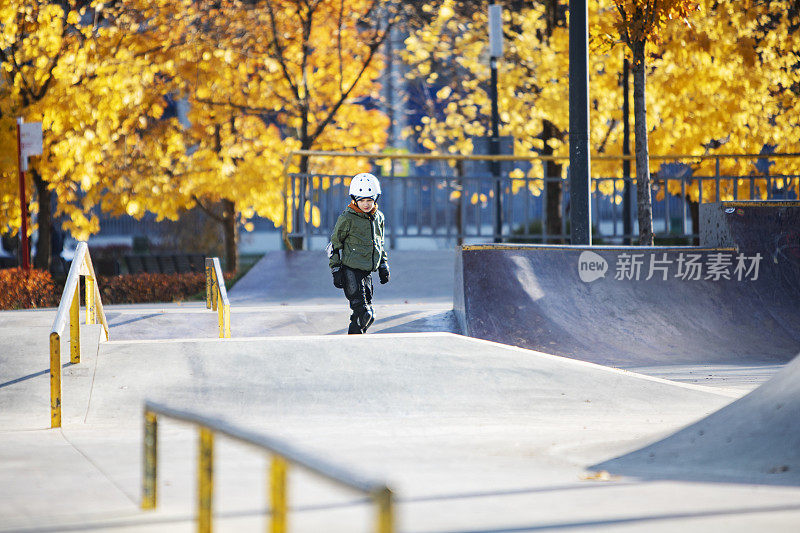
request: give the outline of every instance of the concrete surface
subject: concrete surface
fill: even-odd
[[[309,305],[257,305],[253,303],[244,306],[231,303],[231,337],[236,338],[260,336],[311,335],[334,335],[347,334],[350,312],[346,302],[343,297],[340,303]],[[163,306],[139,305],[120,308],[113,306],[107,310],[110,333],[117,340],[193,338],[218,338],[218,321],[216,312],[207,310],[201,301]],[[384,333],[458,331],[451,304],[442,303],[402,304],[375,304],[376,321],[370,329],[370,333]]]
[[[242,278],[230,292],[229,297],[232,304],[245,305],[252,303],[281,305],[298,304],[305,306],[331,303],[348,306],[342,290],[333,286],[327,257],[324,251],[270,252]],[[380,285],[377,274],[373,275],[374,294],[373,303],[378,304],[451,303],[453,295],[453,273],[455,254],[454,250],[432,250],[428,251],[390,251],[388,260],[392,278],[387,285]]]
[[[231,303],[231,337],[346,334],[350,315],[349,305],[341,290],[333,287],[325,252],[298,251],[294,252],[275,252],[267,254],[228,292]],[[459,331],[452,310],[454,250],[417,252],[403,251],[392,252],[390,258],[391,282],[381,286],[375,274],[373,305],[377,319],[369,331],[385,333]],[[218,336],[216,313],[206,310],[204,302],[186,302],[178,304],[110,306],[107,315],[112,337],[119,340],[193,338],[201,337],[214,338]]]
[[[192,410],[283,439],[304,450],[374,478],[385,479],[397,494],[398,532],[457,533],[543,531],[794,531],[800,521],[800,492],[787,446],[796,441],[795,365],[750,396],[742,396],[780,370],[783,364],[736,361],[726,366],[695,361],[681,365],[648,363],[647,353],[633,363],[651,376],[452,334],[453,255],[394,257],[392,283],[377,287],[375,335],[343,336],[348,313],[344,298],[331,286],[327,295],[328,268],[311,253],[265,259],[231,291],[233,340],[217,340],[216,315],[199,303],[107,307],[112,341],[99,343],[99,326],[83,328],[82,363],[70,366],[64,351],[63,429],[50,429],[47,336],[56,310],[1,312],[0,326],[0,531],[194,531],[197,432],[192,427],[162,418],[159,425],[159,508],[153,512],[140,512],[142,401],[149,399]],[[705,419],[710,444],[755,425],[756,404],[768,409],[785,396],[775,433],[764,432],[768,439],[788,438],[778,470],[788,482],[779,484],[752,479],[686,476],[668,465],[670,436]],[[267,461],[262,452],[219,437],[216,442],[215,527],[217,531],[265,530]],[[289,474],[290,531],[373,531],[374,511],[364,499],[296,469]],[[666,448],[662,468],[679,473],[668,477],[647,471],[602,466],[614,457],[625,458],[660,442]],[[756,435],[749,440],[750,458],[770,456],[774,447],[758,448]],[[683,456],[699,462],[713,447],[708,446]],[[416,291],[394,282],[421,280]]]
[[[681,385],[598,366],[448,334],[433,334],[318,337],[283,337],[234,340],[113,341],[101,344],[96,357],[84,356],[85,373],[64,377],[64,429],[47,430],[48,412],[35,413],[19,405],[8,407],[14,416],[3,425],[2,478],[13,479],[28,471],[39,475],[24,480],[24,492],[5,483],[2,513],[5,529],[41,528],[53,524],[70,524],[90,530],[120,516],[132,525],[146,526],[152,515],[135,512],[140,480],[142,401],[147,398],[179,407],[199,409],[248,428],[283,437],[298,446],[389,481],[405,503],[400,504],[403,530],[421,531],[456,523],[491,529],[500,511],[491,501],[552,490],[579,491],[585,463],[636,446],[728,403],[732,396],[699,387]],[[263,503],[250,495],[264,480],[264,468],[253,451],[230,445],[219,450],[219,509],[223,528],[237,529],[224,516],[240,516],[233,523],[262,520]],[[184,523],[192,513],[194,432],[169,421],[162,421],[162,521]],[[367,512],[357,498],[301,478],[293,504],[316,511],[294,513],[300,531],[341,531],[362,530],[357,514]],[[503,512],[514,524],[537,519],[524,508]],[[319,506],[340,510],[344,524],[333,524]],[[12,385],[32,393],[44,376]],[[454,522],[427,510],[445,507]],[[0,392],[0,405],[5,405],[6,386]]]
[[[591,247],[566,247],[535,245],[484,245],[463,248],[457,258],[455,311],[464,332],[471,336],[615,366],[634,367],[685,364],[784,364],[800,352],[800,270],[788,260],[774,262],[762,257],[757,278],[755,271],[739,280],[735,270],[737,252],[691,248]],[[699,279],[683,279],[680,274],[690,253],[704,267]],[[731,264],[727,270],[729,279],[709,277],[711,266],[722,252]],[[626,268],[635,254],[640,262],[638,273]],[[743,252],[749,258],[757,252]]]
[[[596,468],[647,478],[697,480],[711,480],[800,486],[800,433],[797,422],[800,415],[800,396],[798,392],[800,380],[800,357],[796,359],[769,381],[748,395],[698,422],[658,442],[619,458],[599,464]]]

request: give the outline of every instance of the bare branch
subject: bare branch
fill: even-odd
[[[271,0],[266,0],[267,7],[270,19],[272,30],[272,44],[275,51],[274,57],[280,64],[284,77],[292,90],[295,98],[300,99],[298,88],[289,72],[284,56],[285,52],[285,49],[280,41],[277,24]]]

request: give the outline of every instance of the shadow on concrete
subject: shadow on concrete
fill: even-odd
[[[796,358],[779,373],[751,393],[689,426],[659,441],[635,451],[590,467],[595,470],[603,470],[647,480],[670,480],[737,483],[788,486],[800,486],[800,425],[796,422],[800,416],[800,358]]]
[[[410,333],[443,332],[459,333],[459,328],[455,317],[451,311],[436,314],[422,317],[411,321],[389,327],[383,328],[383,324],[410,316],[419,315],[419,311],[411,311],[411,312],[396,314],[378,318],[368,332],[368,334],[395,333]],[[343,328],[329,333],[331,335],[345,335],[349,332],[347,328]]]
[[[715,511],[710,511],[678,513],[647,515],[604,520],[593,520],[543,524],[531,524],[495,529],[444,530],[430,531],[425,533],[520,533],[527,532],[600,527],[662,521],[728,516],[732,517],[750,514],[770,513],[800,510],[800,505],[784,505],[782,506],[770,506],[730,509],[722,509]]]
[[[11,380],[4,383],[0,383],[0,388],[1,388],[36,377],[49,374],[50,370],[49,368],[47,369]],[[62,365],[62,369],[70,367],[76,364],[69,362]]]
[[[148,319],[157,317],[161,315],[160,313],[153,313],[144,315],[133,318],[120,322],[113,323],[109,323],[109,328],[112,328]]]

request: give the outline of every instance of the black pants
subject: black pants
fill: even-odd
[[[373,287],[372,283],[371,272],[362,270],[354,269],[344,266],[344,283],[343,290],[349,302],[352,313],[350,319],[350,323],[348,333],[352,334],[365,333],[374,320],[374,316],[372,306],[372,299]]]

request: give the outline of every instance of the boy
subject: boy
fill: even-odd
[[[389,270],[386,252],[384,248],[384,214],[378,210],[377,201],[381,194],[380,185],[376,177],[368,173],[359,173],[352,178],[349,192],[352,201],[339,217],[333,230],[328,248],[329,264],[333,277],[334,286],[343,289],[352,310],[348,334],[364,334],[374,321],[374,313],[371,305],[373,288],[371,273],[377,271],[382,285],[389,281]]]

